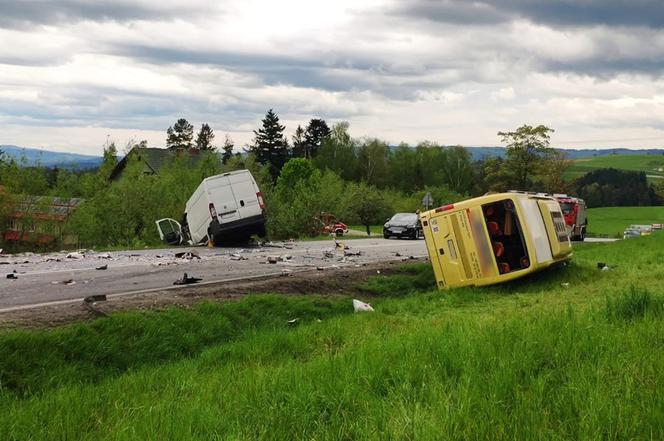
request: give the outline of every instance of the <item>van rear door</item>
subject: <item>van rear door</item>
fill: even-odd
[[[229,180],[230,173],[225,174],[206,181],[206,189],[210,203],[214,205],[214,212],[216,212],[219,223],[222,224],[236,220],[240,218],[236,201],[233,192],[230,179]],[[208,208],[212,211],[212,207]]]
[[[254,216],[262,215],[262,212],[257,195],[259,191],[250,173],[248,172],[244,172],[240,173],[232,174],[229,177],[240,219],[245,219]]]
[[[178,222],[173,219],[169,218],[165,218],[157,221],[156,222],[160,237],[161,240],[171,245],[178,245],[182,243],[182,230],[181,226]]]

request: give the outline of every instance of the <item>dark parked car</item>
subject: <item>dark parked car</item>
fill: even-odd
[[[422,226],[417,213],[397,213],[384,224],[383,231],[383,235],[386,239],[392,236],[403,238],[410,238],[415,239],[423,237]]]

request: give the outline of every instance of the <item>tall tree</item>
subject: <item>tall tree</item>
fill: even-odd
[[[358,153],[359,168],[361,179],[372,185],[383,187],[387,184],[389,179],[388,174],[388,165],[389,149],[386,143],[377,139],[368,139],[360,147]]]
[[[572,191],[573,185],[572,181],[564,179],[564,172],[572,165],[572,161],[568,158],[566,153],[562,151],[555,151],[551,156],[541,174],[543,190],[549,193],[567,193]]]
[[[222,148],[223,152],[222,157],[222,162],[225,166],[228,162],[233,156],[234,143],[233,142],[231,138],[227,133],[225,136],[224,144]]]
[[[187,150],[193,147],[193,142],[192,144],[194,127],[185,118],[179,118],[175,124],[167,129],[167,136],[166,145],[168,149],[175,150]]]
[[[214,133],[210,126],[206,123],[203,123],[197,135],[196,140],[196,147],[198,150],[205,151],[205,150],[212,151],[216,150],[216,148],[212,143],[215,137]]]
[[[329,136],[323,139],[321,148],[313,161],[318,168],[322,170],[328,169],[336,173],[345,180],[353,180],[357,178],[357,171],[358,167],[357,160],[356,143],[351,137],[349,133],[349,123],[344,121],[334,125]]]
[[[257,161],[264,165],[269,165],[272,178],[275,182],[282,167],[288,160],[289,154],[287,141],[283,134],[285,127],[279,123],[279,118],[270,108],[262,122],[262,128],[254,132],[255,136],[254,144],[250,147],[250,151],[255,154]]]
[[[304,157],[310,159],[316,155],[320,147],[323,140],[330,135],[331,131],[326,122],[321,119],[311,119],[307,127],[304,135],[305,145]]]
[[[517,190],[531,190],[533,186],[533,177],[542,171],[543,166],[550,159],[555,150],[549,146],[550,135],[554,130],[542,125],[535,127],[528,125],[524,125],[511,132],[498,132],[498,135],[507,145],[506,159],[505,164],[509,172],[514,178],[514,183]]]
[[[460,146],[453,146],[444,149],[445,159],[442,171],[444,179],[443,183],[455,192],[463,194],[471,191],[474,185],[474,173],[470,155],[466,149]]]
[[[292,138],[292,156],[296,158],[299,157],[306,157],[307,151],[307,147],[305,137],[305,132],[303,128],[299,124]]]

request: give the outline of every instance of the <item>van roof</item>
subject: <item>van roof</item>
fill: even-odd
[[[244,169],[242,170],[237,170],[220,174],[215,175],[205,178],[204,181],[213,180],[223,176],[234,175],[238,174],[249,173],[250,174],[249,170]]]

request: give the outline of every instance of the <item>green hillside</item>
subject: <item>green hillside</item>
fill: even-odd
[[[370,300],[376,312],[353,314],[350,294],[324,297],[312,295],[260,296],[224,303],[208,303],[190,309],[116,314],[90,323],[48,331],[0,332],[0,439],[5,440],[435,440],[649,440],[664,439],[664,292],[662,288],[664,234],[605,244],[589,244],[576,247],[572,263],[505,285],[440,292],[435,289],[430,264],[409,265],[393,276],[376,275],[362,285],[362,299]],[[610,270],[598,271],[597,262],[605,262]]]
[[[657,177],[664,177],[664,155],[609,155],[588,158],[574,159],[573,164],[565,174],[565,176],[571,179],[577,178],[593,170],[604,168],[614,168],[622,170],[635,171],[644,171],[650,178]]]
[[[664,206],[655,206],[653,207],[616,207],[594,208],[588,210],[588,233],[592,236],[596,236],[605,235],[611,237],[621,237],[625,228],[631,224],[641,224],[664,223]]]

